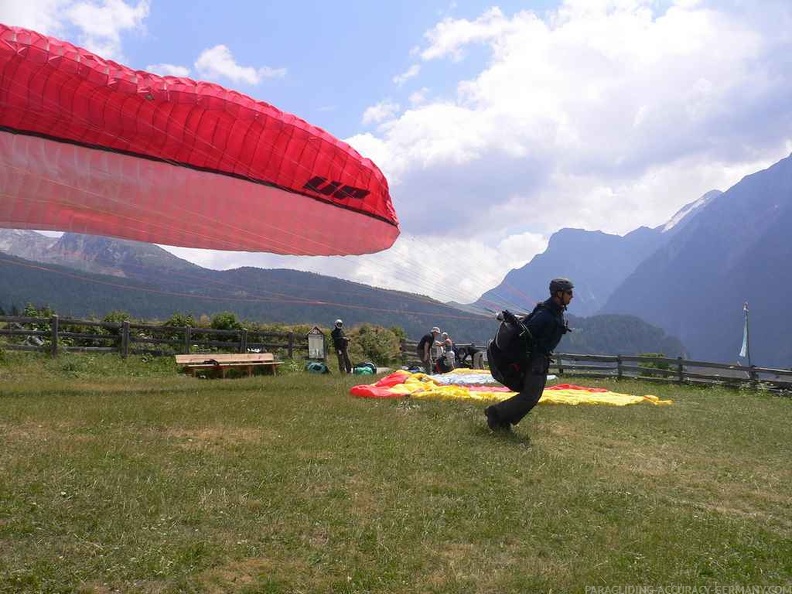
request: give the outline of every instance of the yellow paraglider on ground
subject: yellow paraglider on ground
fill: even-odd
[[[397,398],[402,397],[481,400],[506,400],[515,393],[495,382],[487,370],[459,369],[441,376],[431,376],[421,373],[413,373],[406,371],[396,371],[373,384],[353,386],[349,392],[355,396],[369,398]],[[559,384],[546,387],[539,404],[557,404],[576,405],[580,404],[622,406],[643,403],[658,405],[671,405],[673,400],[663,400],[653,395],[636,395],[613,392],[603,388],[584,387],[571,384]]]

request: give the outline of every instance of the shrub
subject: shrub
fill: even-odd
[[[234,313],[230,312],[221,312],[213,316],[211,320],[211,328],[219,330],[237,330],[242,329],[242,325],[239,321]]]
[[[190,314],[177,313],[170,316],[171,317],[162,324],[164,328],[173,328],[173,331],[167,331],[163,332],[163,337],[173,340],[178,339],[185,335],[184,328],[191,327],[195,327],[196,323],[194,317]]]
[[[639,365],[639,371],[640,375],[649,377],[656,376],[664,377],[667,374],[659,373],[653,370],[670,370],[670,364],[666,362],[662,362],[642,361]],[[644,358],[665,358],[664,353],[644,353],[639,355]]]
[[[196,326],[196,322],[193,316],[190,314],[178,313],[178,312],[171,315],[169,319],[163,323],[163,326],[168,327],[178,327],[176,328],[194,327]]]
[[[118,337],[121,333],[120,326],[124,321],[130,320],[131,316],[126,312],[118,310],[114,310],[106,314],[102,319],[103,322],[114,324],[119,324],[119,328],[103,328],[102,331],[112,336]]]
[[[398,361],[400,356],[400,347],[401,341],[397,333],[392,330],[373,325],[365,324],[349,332],[350,340],[350,358],[353,359],[353,364],[360,361],[370,361],[379,365],[389,365]]]

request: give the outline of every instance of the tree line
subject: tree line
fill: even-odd
[[[176,340],[183,336],[185,328],[217,330],[232,333],[243,330],[259,334],[293,334],[301,343],[307,343],[307,334],[316,327],[325,335],[325,353],[330,359],[333,353],[330,328],[305,324],[262,323],[239,319],[234,312],[224,312],[196,317],[178,311],[164,321],[155,321],[135,319],[126,312],[115,310],[99,318],[94,316],[81,320],[66,319],[59,327],[59,331],[66,337],[61,339],[65,347],[95,347],[100,345],[104,339],[112,339],[118,335],[118,325],[126,322],[158,328],[163,337]],[[399,364],[402,344],[406,337],[403,329],[397,327],[387,328],[365,323],[345,330],[350,339],[349,356],[356,362],[372,362],[381,366]],[[0,307],[0,316],[31,318],[22,325],[29,331],[41,333],[34,346],[45,348],[48,340],[47,333],[50,328],[50,319],[58,313],[48,306],[37,306],[28,303],[21,311],[17,308],[7,314]],[[6,338],[9,343],[20,344],[29,339],[22,334]]]

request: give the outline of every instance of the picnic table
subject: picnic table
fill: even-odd
[[[278,366],[283,362],[277,361],[272,353],[205,353],[202,354],[175,355],[176,363],[186,372],[191,372],[193,376],[202,371],[213,371],[225,379],[228,369],[239,369],[245,371],[248,376],[252,376],[254,368],[262,366],[268,373],[275,374]]]

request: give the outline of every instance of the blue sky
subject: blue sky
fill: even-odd
[[[204,1],[189,3],[171,0],[163,3],[150,2],[144,28],[124,38],[123,53],[136,67],[144,68],[164,62],[188,66],[195,76],[194,61],[208,47],[226,45],[237,64],[254,68],[270,68],[276,71],[271,78],[263,77],[259,85],[218,77],[223,83],[299,116],[343,139],[361,131],[362,117],[366,109],[384,98],[405,104],[418,85],[394,83],[394,78],[408,71],[416,62],[412,52],[423,44],[423,35],[432,25],[446,18],[475,18],[490,6],[486,1],[465,2],[464,7],[444,1],[367,2],[363,1],[232,2],[228,4]],[[432,68],[426,74],[436,94],[452,94],[458,81],[474,74],[486,59],[485,52],[480,51],[448,68]],[[536,2],[534,6],[540,9],[550,3]],[[509,2],[515,9],[524,3]]]
[[[429,294],[441,300],[471,301],[545,248],[550,234],[565,226],[623,234],[638,227],[663,225],[678,209],[712,189],[725,190],[747,174],[768,166],[792,152],[792,3],[787,0],[672,0],[585,0],[504,2],[411,0],[380,2],[115,0],[27,0],[23,2],[0,1],[0,22],[27,27],[67,40],[134,68],[218,82],[295,114],[345,140],[378,164],[389,180],[403,235],[389,251],[369,256],[338,258],[292,258],[261,254],[172,249],[174,253],[210,268],[225,268],[247,265],[309,270],[376,285]]]

